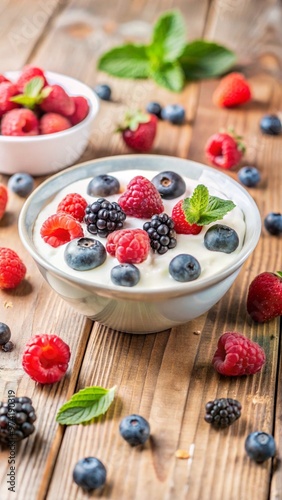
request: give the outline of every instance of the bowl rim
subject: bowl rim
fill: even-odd
[[[232,178],[214,168],[198,162],[173,156],[164,155],[142,154],[124,154],[98,158],[74,165],[49,177],[32,192],[24,203],[19,216],[18,225],[19,235],[23,244],[38,265],[47,270],[52,274],[60,277],[63,281],[72,282],[77,286],[84,289],[92,290],[101,295],[119,298],[128,299],[142,300],[150,298],[150,300],[157,295],[158,299],[162,298],[183,296],[192,294],[199,291],[202,291],[224,280],[234,273],[239,269],[254,250],[259,240],[261,232],[261,216],[255,201],[245,188]],[[244,195],[252,208],[252,222],[255,228],[253,235],[246,245],[245,243],[232,264],[222,269],[220,273],[205,278],[200,281],[196,280],[191,282],[181,283],[173,287],[170,286],[164,287],[160,290],[144,288],[140,289],[132,287],[114,287],[114,285],[105,285],[98,283],[91,284],[81,277],[72,276],[50,264],[38,251],[33,243],[32,237],[29,236],[25,221],[28,210],[34,199],[40,197],[40,193],[51,182],[56,183],[56,179],[63,176],[67,178],[73,172],[85,167],[87,168],[106,161],[113,162],[118,160],[133,161],[130,170],[140,170],[140,167],[134,168],[134,159],[141,158],[149,161],[153,159],[161,162],[162,159],[182,162],[187,165],[192,164],[196,168],[215,173],[220,177],[226,180]],[[52,198],[61,189],[59,188],[54,190],[50,196]],[[151,170],[162,171],[161,169],[151,168]],[[70,180],[64,187],[75,181]],[[29,228],[31,232],[33,228]]]

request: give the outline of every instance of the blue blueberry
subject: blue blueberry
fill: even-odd
[[[185,182],[182,177],[178,174],[172,171],[163,171],[156,175],[151,181],[164,199],[173,199],[178,197],[182,195],[186,190],[186,186]]]
[[[73,479],[76,484],[86,490],[90,491],[98,488],[104,485],[106,481],[106,476],[107,474],[106,469],[102,462],[98,459],[94,457],[88,457],[82,459],[77,462],[74,468],[73,473]]]
[[[111,280],[115,285],[131,287],[136,285],[140,279],[140,272],[138,268],[132,264],[121,264],[112,268],[111,273]]]
[[[187,282],[195,280],[199,277],[201,272],[201,268],[199,263],[197,259],[191,255],[187,254],[179,254],[170,261],[169,268],[169,272],[173,279],[177,281],[183,282]]]
[[[120,189],[120,184],[117,178],[113,176],[106,174],[101,174],[93,178],[89,183],[87,187],[87,194],[91,196],[108,196],[113,195],[119,193]]]
[[[109,85],[105,84],[99,84],[95,86],[94,90],[100,99],[107,101],[109,101],[111,98],[111,89]]]
[[[143,444],[147,441],[150,435],[150,426],[147,420],[141,416],[134,414],[127,416],[120,422],[119,430],[121,435],[131,446],[135,446]]]
[[[282,131],[282,126],[281,121],[278,116],[274,115],[266,115],[261,118],[260,123],[260,128],[263,133],[269,135],[279,135]]]
[[[100,241],[90,238],[83,237],[74,239],[68,243],[65,249],[64,254],[64,259],[68,266],[75,270],[81,271],[85,271],[96,268],[104,263],[106,259],[106,251],[104,245]]]
[[[227,253],[231,253],[235,251],[239,244],[239,240],[238,235],[235,230],[225,225],[219,224],[215,224],[209,228],[205,234],[204,239],[204,244],[208,250],[222,252]]]
[[[32,176],[30,174],[26,173],[17,173],[13,175],[9,178],[8,184],[8,188],[19,196],[25,198],[31,193],[34,187],[34,180]]]
[[[0,345],[4,345],[5,344],[10,340],[11,336],[11,332],[9,327],[7,324],[0,322]]]
[[[146,111],[151,114],[153,114],[159,118],[161,118],[162,106],[157,102],[149,102],[146,107]]]
[[[241,183],[248,187],[254,187],[260,182],[261,178],[260,173],[257,168],[249,166],[245,166],[240,169],[238,173],[238,177]]]
[[[253,460],[257,462],[263,462],[268,459],[275,456],[276,448],[275,442],[273,436],[269,434],[264,432],[257,431],[249,434],[245,441],[245,449],[249,457]]]
[[[282,234],[282,215],[281,213],[277,213],[271,212],[265,217],[264,221],[264,225],[266,229],[270,234],[274,235],[278,235]]]
[[[164,107],[161,112],[161,118],[170,122],[174,124],[181,124],[184,122],[185,118],[185,111],[184,107],[178,104],[171,104]]]

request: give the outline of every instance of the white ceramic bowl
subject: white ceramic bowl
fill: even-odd
[[[61,85],[70,95],[81,95],[88,99],[90,107],[89,113],[83,121],[67,130],[51,134],[24,137],[6,136],[0,135],[0,172],[6,174],[11,175],[18,172],[26,172],[34,176],[52,174],[64,168],[73,164],[79,159],[86,147],[90,137],[92,124],[98,112],[99,106],[99,100],[94,91],[82,82],[67,76],[47,71],[45,72],[48,83]],[[15,71],[5,73],[5,76],[12,81],[15,81],[21,72]]]
[[[228,176],[210,167],[187,160],[164,156],[152,155],[126,155],[95,160],[72,167],[50,178],[38,187],[26,201],[19,218],[19,232],[22,242],[37,264],[42,274],[51,287],[63,298],[83,314],[116,330],[134,333],[150,333],[164,330],[193,319],[208,311],[226,292],[233,283],[245,261],[257,245],[261,229],[261,218],[255,202],[245,189]],[[163,171],[172,170],[197,181],[203,171],[207,179],[216,186],[217,190],[231,197],[244,213],[246,226],[245,239],[242,248],[231,265],[227,266],[218,274],[188,283],[180,283],[172,288],[150,289],[143,289],[90,284],[83,279],[83,272],[81,278],[73,277],[50,264],[46,258],[39,254],[33,242],[33,226],[38,213],[62,188],[75,181],[104,173],[134,169]]]

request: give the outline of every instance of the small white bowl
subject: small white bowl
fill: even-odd
[[[246,190],[230,177],[214,169],[195,162],[172,157],[155,155],[120,155],[86,162],[68,169],[50,178],[39,186],[27,199],[19,217],[19,234],[24,245],[35,261],[44,278],[55,291],[81,313],[116,330],[134,333],[150,333],[164,330],[191,320],[206,312],[223,297],[236,278],[243,264],[256,247],[261,231],[261,220],[259,211],[253,199]],[[163,171],[171,170],[197,181],[203,172],[206,179],[215,186],[218,191],[231,198],[241,209],[245,217],[246,231],[243,245],[231,264],[227,265],[218,273],[205,278],[187,283],[179,283],[172,287],[148,288],[131,288],[89,283],[82,277],[74,277],[53,266],[36,248],[33,241],[33,230],[34,222],[41,210],[62,189],[76,181],[97,175],[117,171],[134,169],[138,170]]]
[[[80,81],[67,76],[47,71],[45,72],[48,83],[61,85],[70,95],[81,95],[88,99],[90,109],[86,118],[78,124],[66,130],[52,134],[25,137],[7,136],[0,135],[0,172],[4,174],[11,175],[18,172],[25,172],[35,176],[52,174],[64,168],[73,164],[79,159],[86,147],[90,137],[92,124],[98,112],[99,106],[99,100],[94,91],[88,86]],[[6,72],[5,76],[12,81],[16,80],[21,72],[15,71],[13,72]]]

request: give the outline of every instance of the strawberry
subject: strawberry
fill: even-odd
[[[220,82],[213,95],[213,103],[220,107],[235,107],[245,103],[251,100],[252,96],[251,89],[249,84],[242,74],[234,72],[222,78]]]
[[[217,133],[212,135],[208,140],[205,147],[205,151],[206,155],[210,162],[214,165],[225,169],[229,169],[238,164],[240,161],[246,149],[244,145],[241,141],[242,138],[230,132],[231,133]]]
[[[142,176],[135,176],[129,183],[125,192],[120,197],[118,200],[119,205],[126,215],[127,215],[139,218],[150,218],[155,214],[161,214],[164,210],[164,206],[160,194],[154,185],[149,180]]]
[[[89,104],[86,98],[82,96],[73,96],[71,98],[75,105],[75,109],[73,114],[69,116],[69,119],[72,125],[75,125],[81,122],[88,115],[89,109]]]
[[[158,118],[154,115],[145,113],[138,111],[134,113],[127,112],[125,116],[124,123],[117,128],[117,132],[122,132],[122,136],[124,141],[126,145],[135,150],[142,152],[146,152],[150,150],[153,144],[156,135]]]
[[[45,77],[44,71],[41,68],[35,67],[31,65],[26,65],[23,69],[16,83],[19,92],[17,93],[21,93],[23,92],[26,85],[30,80],[36,77],[41,77],[43,81],[43,86],[47,85],[47,81]]]
[[[21,108],[19,109],[14,109],[8,112],[3,116],[1,126],[1,131],[2,135],[9,136],[34,136],[39,134],[39,124],[38,120],[36,116],[30,109]]]
[[[5,212],[7,203],[8,201],[8,192],[6,186],[1,183],[0,184],[0,220],[1,220]]]
[[[60,85],[53,85],[51,86],[47,86],[44,90],[45,93],[48,94],[43,100],[40,105],[41,109],[46,112],[51,112],[60,114],[64,116],[71,116],[75,111],[75,104],[73,100]]]
[[[50,134],[62,131],[67,129],[71,127],[71,124],[69,120],[65,117],[57,113],[50,113],[52,112],[44,114],[41,118],[39,125],[41,134]]]
[[[15,108],[19,107],[18,104],[11,101],[11,98],[17,94],[18,94],[18,90],[16,86],[12,83],[3,81],[5,82],[0,83],[0,117],[9,111]]]
[[[255,277],[249,287],[247,299],[247,310],[253,320],[259,323],[263,323],[277,317],[282,315],[282,272],[280,271],[276,273],[264,272]]]

